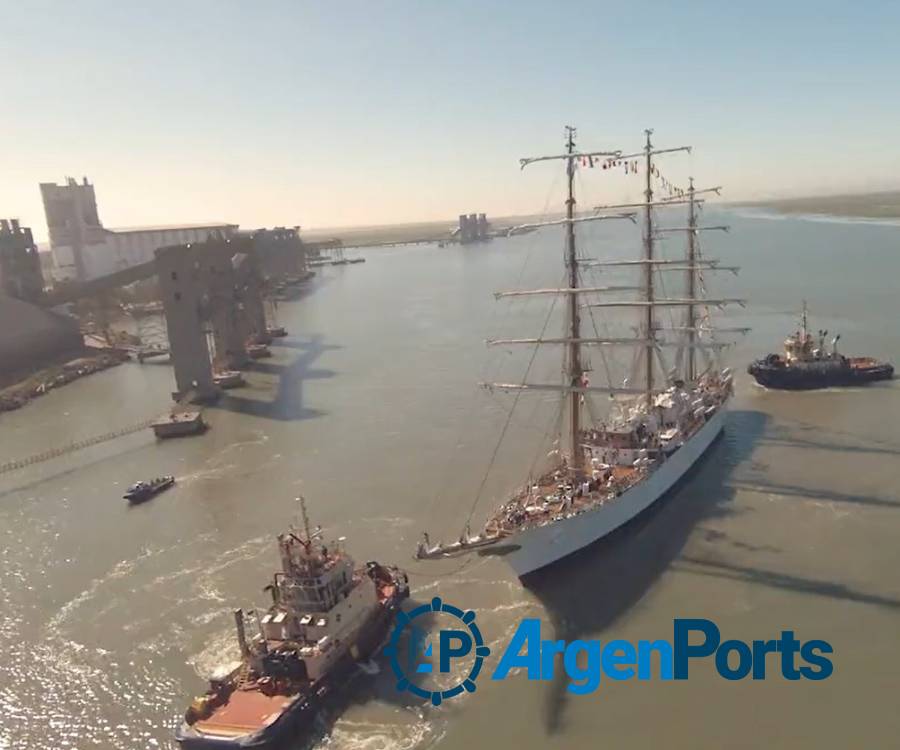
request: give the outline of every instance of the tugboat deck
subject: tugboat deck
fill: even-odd
[[[864,369],[880,366],[883,364],[878,360],[871,357],[849,357],[847,360],[850,366],[857,369]]]
[[[210,716],[195,723],[194,727],[199,733],[228,737],[237,737],[257,731],[277,719],[295,698],[297,694],[290,696],[280,694],[266,695],[257,686],[247,689],[238,689],[233,692],[226,703],[216,708]]]

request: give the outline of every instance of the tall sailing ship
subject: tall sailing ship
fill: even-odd
[[[497,298],[553,294],[566,301],[565,332],[560,338],[495,339],[488,344],[508,346],[557,346],[563,349],[563,383],[518,382],[482,384],[489,389],[516,392],[558,392],[561,396],[564,417],[559,446],[545,471],[532,478],[489,516],[481,532],[471,534],[469,521],[457,542],[433,544],[426,532],[415,553],[418,559],[441,558],[494,547],[521,577],[543,568],[606,536],[652,506],[693,467],[723,429],[727,405],[733,391],[731,370],[721,367],[719,351],[730,344],[720,340],[718,334],[744,332],[738,328],[713,328],[708,310],[744,300],[705,297],[703,272],[737,270],[701,256],[698,238],[703,230],[728,230],[721,226],[700,226],[697,220],[704,193],[719,193],[720,188],[696,189],[691,178],[688,189],[675,189],[660,173],[655,158],[662,154],[691,151],[689,147],[658,149],[651,142],[652,131],[647,129],[644,149],[631,155],[616,151],[578,151],[575,128],[567,127],[565,153],[519,160],[522,167],[539,162],[563,162],[568,185],[565,219],[513,229],[511,233],[553,224],[564,226],[567,287],[497,293]],[[592,215],[577,215],[574,188],[577,169],[597,163],[606,168],[623,166],[627,172],[644,174],[644,202],[598,207]],[[579,254],[576,228],[584,222],[635,218],[642,213],[643,255],[634,259],[590,260]],[[593,347],[620,347],[635,350],[639,373],[621,384],[595,385],[589,381],[586,350]],[[632,336],[616,338],[585,334],[582,324],[583,310],[612,308],[637,311],[641,319]],[[637,270],[642,278],[638,286],[593,286],[583,283],[587,268]],[[657,253],[657,241],[668,232],[686,233],[686,257],[666,260]],[[686,227],[657,226],[658,208],[687,207]],[[686,288],[684,296],[666,297],[661,279],[670,272],[683,276]],[[612,401],[611,411],[601,421],[588,407],[592,394],[606,394]],[[683,318],[664,327],[657,318],[660,307],[683,311]],[[662,350],[675,349],[677,366],[667,368]],[[636,291],[637,299],[607,299],[605,294]],[[668,194],[656,201],[653,187],[662,180]]]

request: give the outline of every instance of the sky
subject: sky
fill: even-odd
[[[729,201],[900,188],[900,100],[896,89],[900,65],[900,3],[871,0],[861,3],[795,0],[744,2],[604,2],[320,0],[191,0],[151,2],[0,0],[0,217],[19,217],[42,240],[47,236],[38,184],[87,176],[96,186],[101,221],[108,227],[226,220],[247,227],[280,225],[322,227],[444,220],[466,211],[498,216],[544,210],[557,176],[550,165],[518,170],[519,157],[560,151],[564,124],[576,125],[583,148],[635,150],[649,126],[659,147],[692,144],[692,155],[666,157],[666,176],[679,185],[692,173],[700,184],[723,184]],[[581,176],[597,201],[637,197],[636,181],[595,171]]]

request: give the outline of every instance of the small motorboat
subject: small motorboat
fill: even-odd
[[[146,482],[140,481],[130,486],[123,496],[126,499],[133,504],[141,503],[151,498],[175,484],[175,476],[164,476]]]

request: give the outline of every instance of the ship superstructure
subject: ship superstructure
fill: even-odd
[[[293,528],[278,537],[281,567],[268,587],[273,602],[264,612],[235,610],[235,626],[241,657],[238,662],[225,666],[211,678],[207,693],[193,701],[177,734],[178,742],[189,748],[264,747],[298,732],[312,719],[328,696],[355,670],[357,662],[365,661],[381,647],[402,600],[408,596],[407,576],[397,569],[372,562],[358,568],[344,548],[343,539],[326,543],[321,530],[310,531],[305,509],[302,505],[303,528]]]
[[[655,160],[658,155],[691,150],[687,147],[655,149],[648,129],[644,149],[631,155],[616,151],[579,151],[575,145],[575,128],[567,128],[565,153],[520,160],[523,168],[536,162],[563,161],[568,183],[565,219],[534,226],[561,224],[565,232],[566,287],[497,293],[498,298],[557,294],[567,305],[563,336],[493,340],[490,345],[562,346],[564,378],[562,383],[517,382],[484,384],[488,389],[515,392],[558,392],[562,400],[561,450],[542,474],[531,479],[487,519],[482,531],[474,535],[467,529],[455,543],[433,545],[427,534],[417,549],[417,558],[438,558],[503,543],[503,557],[520,577],[538,570],[605,536],[651,506],[687,472],[722,430],[726,405],[732,392],[732,373],[719,365],[718,352],[729,343],[719,341],[708,310],[744,300],[706,297],[702,273],[736,269],[702,258],[697,239],[701,232],[727,228],[698,225],[698,209],[705,193],[719,192],[719,188],[695,189],[692,179],[687,190],[675,190],[658,201],[653,190],[660,173]],[[601,206],[591,215],[577,216],[574,181],[578,166],[596,162],[644,173],[644,202]],[[643,253],[638,259],[585,259],[577,249],[577,228],[582,222],[635,218],[639,210],[642,221]],[[637,353],[638,373],[622,383],[591,384],[584,352],[593,347],[629,349]],[[582,315],[588,311],[614,310],[638,312],[639,322],[632,337],[608,337],[583,332]],[[634,286],[584,283],[584,274],[587,270],[630,269],[640,272],[640,283]],[[667,232],[684,232],[687,237],[686,257],[670,260],[657,253],[657,241]],[[685,227],[657,227],[656,211],[680,206],[689,209]],[[605,394],[614,401],[611,412],[600,420],[585,406],[592,394]],[[674,272],[686,280],[684,296],[666,296],[660,278]],[[661,308],[684,312],[678,325],[663,326],[656,313]],[[662,350],[674,348],[679,366],[668,367]],[[746,329],[717,329],[737,334]],[[615,298],[634,292],[637,298]]]

